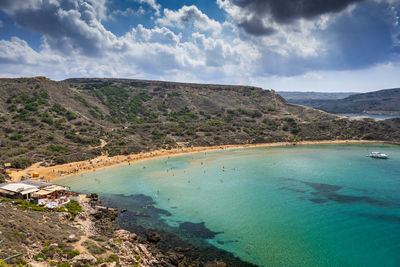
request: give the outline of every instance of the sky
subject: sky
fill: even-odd
[[[20,77],[45,76],[55,80],[77,77],[107,77],[255,86],[283,91],[361,92],[400,87],[400,31],[399,22],[400,0],[181,0],[0,0],[0,77]]]

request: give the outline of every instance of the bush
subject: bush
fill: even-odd
[[[9,137],[11,140],[20,140],[24,138],[24,135],[20,134],[15,134]]]
[[[47,147],[47,151],[48,150],[52,152],[59,152],[63,153],[68,152],[69,149],[67,147],[63,146],[50,145]]]
[[[74,251],[67,252],[67,256],[70,260],[71,259],[79,255],[81,253],[77,250],[72,250]]]
[[[33,160],[31,158],[21,157],[19,158],[18,158],[11,160],[11,164],[12,168],[23,169],[27,168],[28,167],[33,164]]]
[[[4,183],[6,178],[4,174],[0,173],[0,183]]]
[[[70,214],[72,215],[72,219],[74,219],[77,214],[83,210],[79,203],[75,201],[71,200],[68,204],[65,205],[65,207]]]
[[[47,260],[47,258],[43,253],[39,253],[37,254],[33,257],[36,261],[37,260],[40,258],[44,260]]]

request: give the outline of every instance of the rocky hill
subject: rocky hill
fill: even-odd
[[[119,79],[70,79],[58,82],[43,77],[0,80],[0,162],[11,162],[14,167],[25,167],[35,161],[46,160],[46,165],[88,159],[105,152],[111,155],[133,153],[163,148],[167,149],[179,146],[200,146],[305,140],[356,139],[370,139],[396,141],[400,140],[400,121],[395,119],[379,122],[367,119],[358,121],[350,120],[307,107],[289,103],[273,91],[247,86],[230,86]]]
[[[307,92],[287,91],[278,91],[277,93],[284,97],[288,102],[304,105],[307,103],[311,100],[333,100],[342,99],[352,95],[357,94],[358,93],[350,92],[336,92],[338,93],[332,92]]]
[[[310,106],[319,109],[332,113],[344,113],[363,114],[361,113],[370,114],[395,115],[400,115],[400,87],[395,89],[386,89],[367,93],[353,94],[344,98],[340,99],[316,98],[309,97],[301,98],[295,98],[291,95],[288,96],[287,100],[294,103]]]

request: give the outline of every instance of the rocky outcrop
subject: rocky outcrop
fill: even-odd
[[[124,241],[132,241],[130,242],[137,240],[137,235],[126,230],[121,229],[114,232],[114,237],[118,238]]]
[[[152,231],[148,232],[147,231],[146,236],[148,241],[156,243],[160,241],[161,237],[159,236],[161,235],[156,232]]]
[[[84,253],[74,257],[73,260],[74,265],[82,266],[86,264],[93,265],[97,262],[97,258],[92,255],[87,253]]]

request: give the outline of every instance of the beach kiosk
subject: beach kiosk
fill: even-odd
[[[6,183],[0,184],[0,188],[6,197],[9,197],[23,199],[27,199],[31,198],[32,194],[38,191],[39,191],[39,187],[34,185],[24,184],[26,183],[15,182],[17,183]]]

